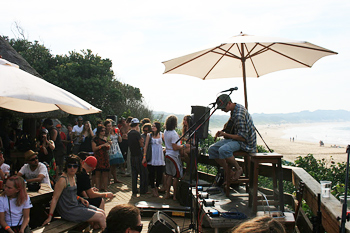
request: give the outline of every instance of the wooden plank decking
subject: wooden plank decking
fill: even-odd
[[[108,188],[108,191],[115,193],[115,198],[106,201],[105,208],[107,216],[109,212],[116,204],[124,204],[128,203],[134,205],[141,201],[145,201],[164,205],[168,205],[171,207],[179,208],[182,206],[178,202],[171,199],[164,199],[162,194],[160,192],[160,197],[154,197],[150,194],[146,194],[142,195],[138,194],[136,197],[132,195],[131,186],[131,177],[122,177],[118,174],[118,179],[124,183],[111,184]],[[181,231],[188,228],[190,224],[190,219],[182,217],[171,217],[180,227]],[[146,217],[142,215],[141,219],[144,227],[142,233],[146,233],[148,229],[148,225],[151,219],[151,215],[150,217],[148,213]],[[214,229],[204,228],[202,232],[209,233],[214,232]]]

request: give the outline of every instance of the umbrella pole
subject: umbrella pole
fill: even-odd
[[[245,106],[245,108],[248,110],[247,92],[246,75],[246,69],[245,64],[246,58],[244,56],[244,45],[242,42],[241,46],[241,50],[242,54],[241,56],[242,68],[243,79],[244,87]]]

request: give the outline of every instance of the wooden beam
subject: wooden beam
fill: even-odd
[[[301,168],[293,168],[293,184],[297,187],[301,179],[305,184],[304,191],[304,199],[310,208],[314,215],[316,215],[318,210],[317,194],[321,192],[320,184],[309,174],[305,170]],[[339,232],[340,223],[337,219],[337,217],[341,217],[342,210],[342,206],[339,201],[332,195],[328,198],[321,198],[322,225],[326,232],[331,233],[335,233]],[[348,221],[346,224],[346,232],[350,232],[350,224]]]

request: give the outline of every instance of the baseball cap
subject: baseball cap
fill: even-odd
[[[84,160],[86,164],[92,168],[95,168],[97,164],[97,159],[93,156],[89,156]]]
[[[130,123],[133,124],[139,124],[140,122],[137,118],[133,118]]]
[[[225,109],[228,103],[232,101],[231,100],[230,98],[227,94],[223,94],[219,96],[216,100],[217,108],[220,109]]]
[[[61,124],[57,124],[56,127],[57,128],[61,128],[62,127]]]

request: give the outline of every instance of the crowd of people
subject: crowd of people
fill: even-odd
[[[1,221],[1,205],[6,202],[0,203],[0,224],[4,230],[9,225],[12,230],[15,225],[21,228],[21,232],[28,226],[29,218],[28,212],[31,207],[27,193],[22,198],[22,191],[25,187],[24,182],[31,183],[44,183],[54,189],[53,195],[48,216],[43,225],[47,224],[52,220],[55,210],[65,219],[76,222],[90,222],[94,228],[106,229],[106,215],[104,211],[104,198],[113,198],[114,194],[106,190],[111,183],[120,183],[117,173],[126,176],[132,176],[132,194],[136,196],[150,193],[155,197],[159,197],[159,192],[165,192],[164,197],[176,199],[176,190],[178,181],[183,175],[183,169],[180,151],[185,149],[187,144],[178,143],[179,136],[175,130],[177,126],[177,117],[172,115],[166,119],[164,134],[160,122],[144,118],[141,122],[136,118],[120,118],[118,122],[108,119],[104,121],[97,121],[94,130],[88,120],[84,122],[82,117],[78,117],[75,125],[69,125],[65,127],[59,123],[55,125],[53,119],[45,119],[37,130],[36,143],[30,149],[23,152],[25,164],[16,172],[12,167],[11,161],[6,159],[6,152],[1,146],[0,166],[0,177],[5,183],[5,190],[16,189],[21,197],[19,204],[21,208],[17,216],[22,216],[20,221],[10,223]],[[175,188],[172,197],[170,191],[171,184]],[[14,146],[18,145],[18,141],[14,141]],[[11,181],[16,180],[11,188]],[[4,145],[1,139],[0,146]],[[17,135],[22,134],[16,130]]]
[[[192,124],[192,120],[190,115],[185,116],[182,122],[182,136],[177,132],[178,120],[176,116],[171,115],[166,118],[163,131],[161,123],[157,121],[151,122],[150,118],[139,119],[131,117],[126,118],[121,117],[117,122],[110,119],[95,122],[94,130],[89,120],[84,122],[82,117],[78,117],[75,125],[66,125],[66,133],[61,124],[54,124],[52,119],[45,119],[37,131],[35,148],[23,152],[26,163],[7,180],[3,197],[10,199],[18,199],[10,206],[15,206],[11,210],[5,209],[10,205],[11,201],[7,203],[0,198],[0,225],[6,230],[15,226],[20,227],[20,232],[24,232],[29,222],[29,211],[31,207],[28,196],[25,191],[23,177],[28,183],[33,182],[46,183],[54,189],[48,217],[43,224],[49,223],[52,219],[55,209],[66,220],[78,222],[90,222],[94,228],[101,228],[108,232],[116,232],[112,230],[120,221],[113,222],[115,215],[126,212],[133,213],[134,220],[125,222],[122,228],[139,231],[142,227],[138,209],[126,205],[113,208],[107,218],[104,209],[104,198],[113,198],[114,194],[106,190],[111,183],[120,183],[117,173],[123,176],[131,176],[132,182],[132,195],[136,196],[150,193],[154,197],[160,197],[159,193],[165,193],[163,198],[176,200],[177,189],[179,180],[184,178],[184,161],[189,166],[191,149],[195,144],[194,140],[188,140],[188,135],[185,134]],[[231,113],[230,120],[222,131],[217,132],[216,137],[225,137],[209,147],[209,158],[216,160],[218,164],[224,168],[226,174],[232,180],[238,179],[242,173],[242,169],[232,155],[234,151],[241,150],[254,153],[256,145],[255,129],[250,115],[243,106],[232,102],[228,96],[224,94],[217,98],[218,109]],[[0,176],[3,181],[10,176],[10,169],[2,155],[7,149],[1,149],[0,164]],[[19,214],[9,222],[6,213],[14,210]],[[11,132],[14,145],[16,136],[17,130],[15,126]],[[0,148],[4,145],[1,135],[0,140]],[[195,167],[188,169],[193,171]]]

